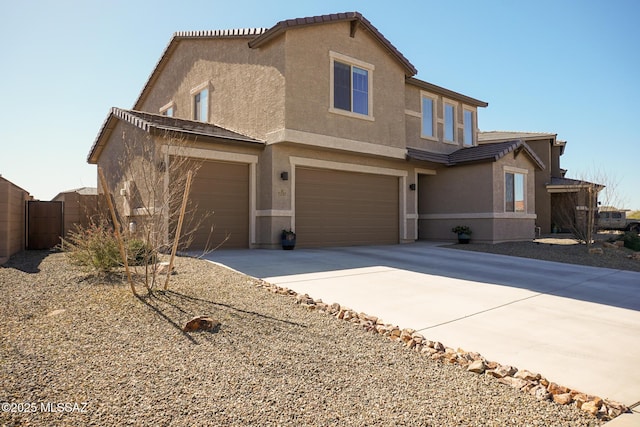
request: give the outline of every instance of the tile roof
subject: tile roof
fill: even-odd
[[[547,183],[547,187],[559,186],[562,187],[582,187],[592,185],[604,188],[605,186],[601,184],[593,183],[588,181],[566,178],[552,177],[550,182]]]
[[[209,123],[200,122],[144,112],[132,110],[126,110],[114,107],[112,108],[99,133],[90,151],[88,158],[89,163],[95,163],[104,143],[103,140],[113,129],[118,120],[122,120],[147,132],[156,131],[166,131],[172,134],[194,138],[195,137],[208,137],[219,138],[225,140],[258,144],[264,144],[264,142],[229,130]]]
[[[279,22],[264,33],[249,42],[249,47],[256,48],[269,41],[290,29],[314,25],[347,21],[350,22],[357,22],[366,30],[370,32],[374,38],[378,40],[385,49],[402,64],[408,77],[417,74],[417,70],[403,54],[369,21],[360,13],[355,11],[342,13],[322,15],[285,20]]]
[[[547,168],[542,161],[526,143],[520,140],[513,140],[504,142],[489,144],[484,144],[472,147],[463,148],[455,151],[449,154],[432,153],[427,151],[411,148],[407,148],[407,156],[411,159],[426,161],[452,166],[474,163],[487,162],[494,162],[513,152],[517,153],[521,151],[527,154],[536,165],[541,169]]]

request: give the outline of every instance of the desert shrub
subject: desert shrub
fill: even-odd
[[[627,248],[631,249],[635,251],[640,251],[640,236],[637,234],[633,232],[626,232],[623,237],[624,245]]]
[[[112,228],[108,225],[93,223],[85,227],[76,226],[75,230],[69,233],[68,237],[64,240],[60,247],[67,255],[71,263],[85,267],[100,273],[108,273],[123,265],[121,259],[118,242]],[[125,240],[128,265],[143,265],[156,262],[156,253],[150,245],[143,240],[134,238]]]
[[[106,273],[121,265],[119,249],[117,240],[113,232],[107,225],[92,223],[85,227],[76,226],[76,227],[61,244],[61,249],[66,252],[67,256],[71,263],[89,268],[102,273]]]
[[[151,245],[141,239],[130,239],[127,243],[127,251],[128,261],[130,265],[139,266],[155,263],[157,259],[157,254],[151,246]]]

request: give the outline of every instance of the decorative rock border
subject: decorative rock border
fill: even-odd
[[[292,290],[257,279],[255,285],[273,293],[293,297],[296,303],[310,310],[314,310],[360,326],[367,331],[382,335],[412,351],[418,352],[442,363],[454,364],[480,375],[491,375],[499,382],[530,394],[539,400],[553,401],[557,404],[566,405],[575,403],[576,407],[604,421],[608,421],[631,410],[623,404],[591,395],[559,385],[544,378],[540,374],[487,360],[478,353],[445,347],[441,342],[429,340],[413,329],[401,329],[397,326],[385,323],[378,317],[354,311],[337,303],[327,304],[320,299],[316,300],[306,294],[299,294]]]

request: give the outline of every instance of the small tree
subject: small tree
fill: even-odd
[[[588,249],[593,242],[597,228],[597,217],[600,204],[616,203],[618,195],[616,190],[618,181],[614,176],[600,169],[595,169],[580,180],[570,180],[565,192],[559,193],[554,197],[554,223],[564,229],[568,229],[577,241],[586,244]]]
[[[135,128],[131,133],[123,132],[117,155],[110,154],[118,159],[116,164],[107,164],[106,171],[110,179],[101,185],[107,200],[117,200],[113,204],[115,216],[109,221],[115,225],[115,233],[121,235],[122,245],[125,251],[130,251],[132,246],[129,242],[138,241],[143,243],[144,250],[137,251],[141,267],[134,267],[134,276],[139,277],[150,294],[158,283],[160,272],[166,272],[165,289],[168,285],[175,250],[188,248],[195,232],[199,231],[203,224],[212,217],[213,212],[197,212],[197,204],[190,202],[188,189],[191,180],[201,166],[201,161],[186,154],[186,141],[167,131],[158,136]],[[163,254],[167,254],[173,249],[169,267],[158,262]],[[123,264],[128,268],[126,260],[130,255],[122,254]],[[217,247],[206,245],[205,252],[212,250]],[[144,272],[140,274],[139,268],[144,268]],[[227,237],[218,246],[226,241]]]

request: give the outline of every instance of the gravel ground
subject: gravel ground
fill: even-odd
[[[327,315],[296,305],[292,297],[269,293],[247,277],[200,260],[180,258],[168,292],[140,298],[133,297],[126,282],[93,278],[66,263],[65,254],[34,251],[15,256],[0,271],[0,402],[8,402],[16,412],[0,412],[0,424],[40,426],[65,425],[242,426],[250,425],[379,426],[401,425],[440,426],[598,426],[602,422],[576,408],[539,400],[486,376],[471,373],[457,366],[436,362],[383,337]],[[180,328],[191,316],[210,315],[222,323],[215,332],[183,333]]]
[[[597,237],[593,247],[603,249],[603,254],[589,254],[584,244],[578,244],[573,240],[567,237],[550,237],[538,239],[534,241],[511,242],[496,244],[471,243],[467,244],[455,244],[447,247],[458,249],[515,256],[582,265],[640,272],[640,261],[627,258],[633,251],[626,248],[613,249],[602,246],[602,242],[608,240],[613,235],[602,234]]]

